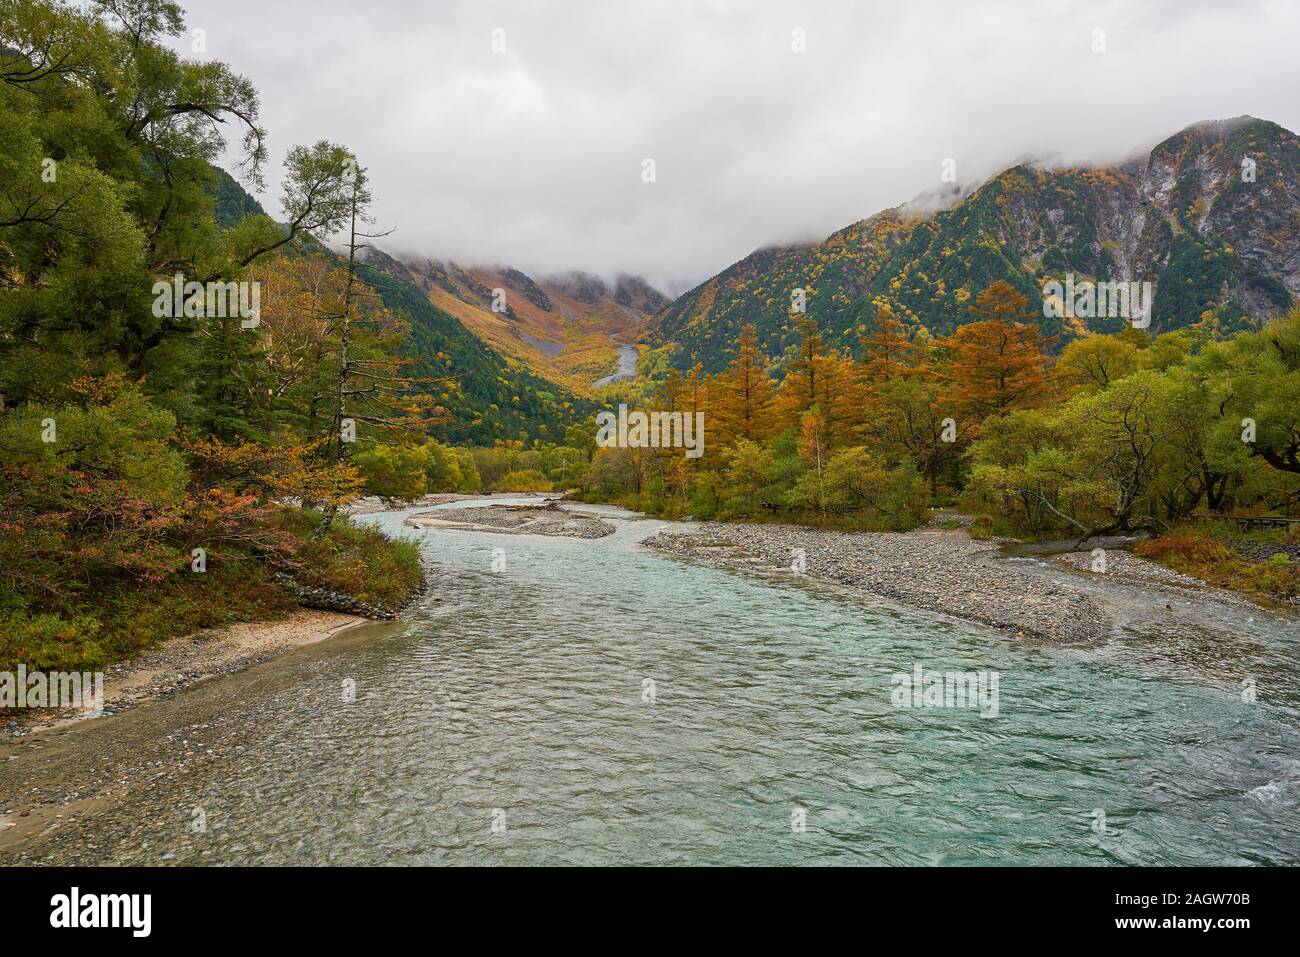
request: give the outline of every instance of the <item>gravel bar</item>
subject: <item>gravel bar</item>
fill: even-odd
[[[960,534],[839,532],[786,525],[742,525],[702,522],[697,532],[661,533],[642,542],[655,550],[726,567],[792,570],[802,549],[807,576],[840,584],[910,605],[995,627],[1023,637],[1061,644],[1099,642],[1109,627],[1101,606],[1089,595],[1052,581],[998,556],[999,540],[977,541]]]
[[[518,506],[496,505],[459,509],[445,509],[413,515],[407,518],[405,524],[418,528],[442,527],[478,531],[535,534],[586,539],[598,539],[615,532],[615,525],[596,517],[574,515],[553,503],[545,506]]]

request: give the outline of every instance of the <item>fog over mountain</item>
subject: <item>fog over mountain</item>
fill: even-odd
[[[305,17],[300,9],[246,0],[193,0],[186,5],[190,27],[204,30],[205,53],[257,79],[274,159],[262,199],[273,213],[278,209],[279,161],[291,145],[324,137],[349,145],[370,168],[380,224],[397,229],[386,245],[397,253],[511,265],[538,275],[580,269],[611,279],[619,272],[637,273],[672,295],[765,244],[820,239],[846,224],[940,187],[944,159],[954,160],[958,182],[979,181],[1029,154],[1055,163],[1114,162],[1198,120],[1251,114],[1300,130],[1300,68],[1291,45],[1300,31],[1300,5],[1291,2],[1005,3],[992,12],[959,2],[891,4],[787,3],[468,3],[419,6],[393,0],[355,4],[320,0]],[[655,160],[655,182],[642,181],[646,159]]]

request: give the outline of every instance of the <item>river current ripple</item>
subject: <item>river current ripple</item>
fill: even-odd
[[[422,542],[435,574],[434,591],[399,623],[368,626],[98,724],[143,749],[183,746],[213,752],[128,791],[104,811],[29,849],[30,859],[83,863],[626,864],[1300,864],[1300,687],[1294,626],[1270,616],[1237,612],[1231,630],[1167,637],[1122,627],[1100,648],[1047,648],[972,625],[794,579],[751,576],[690,565],[647,552],[635,543],[664,524],[600,508],[616,522],[617,534],[593,542],[402,527],[407,512],[382,513],[369,519]],[[987,718],[974,709],[894,707],[890,679],[919,665],[939,671],[995,671],[999,677],[999,713]],[[1257,701],[1242,701],[1242,676],[1257,680]],[[83,760],[95,760],[95,736],[85,736]],[[204,829],[193,828],[195,808],[203,809]]]

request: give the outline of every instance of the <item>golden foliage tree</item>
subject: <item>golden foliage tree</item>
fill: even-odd
[[[821,433],[827,448],[834,448],[847,432],[858,407],[851,361],[825,347],[815,318],[803,315],[796,318],[800,336],[798,353],[791,363],[781,387],[779,400],[780,424],[801,429],[806,414],[816,411],[821,423]]]
[[[951,384],[956,408],[963,416],[977,420],[1039,405],[1049,397],[1053,381],[1047,350],[1057,337],[1045,337],[1027,309],[1028,300],[1008,283],[1000,280],[979,294],[971,311],[979,320],[961,326],[941,343],[951,358],[941,375]]]
[[[912,369],[912,341],[905,326],[897,320],[887,306],[882,306],[877,320],[872,330],[860,337],[861,353],[861,377],[864,383],[869,386],[910,373]]]
[[[759,441],[769,437],[775,429],[775,387],[766,370],[765,357],[758,346],[755,325],[746,324],[736,344],[735,356],[725,371],[715,378],[709,427],[719,445],[730,445],[740,439]]]

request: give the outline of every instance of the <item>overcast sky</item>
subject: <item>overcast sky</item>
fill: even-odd
[[[960,180],[982,179],[1028,154],[1072,162],[1118,160],[1197,120],[1251,114],[1300,130],[1300,4],[1280,0],[1151,0],[1147,2],[769,2],[485,2],[189,0],[188,25],[206,30],[206,56],[226,61],[257,84],[273,153],[263,204],[278,212],[280,162],[289,146],[325,138],[351,147],[370,171],[380,226],[396,228],[389,249],[473,263],[509,263],[536,274],[576,268],[603,274],[634,271],[677,293],[765,244],[822,237],[839,227],[938,187],[943,160],[953,158]],[[655,183],[642,181],[645,159],[655,161]]]

